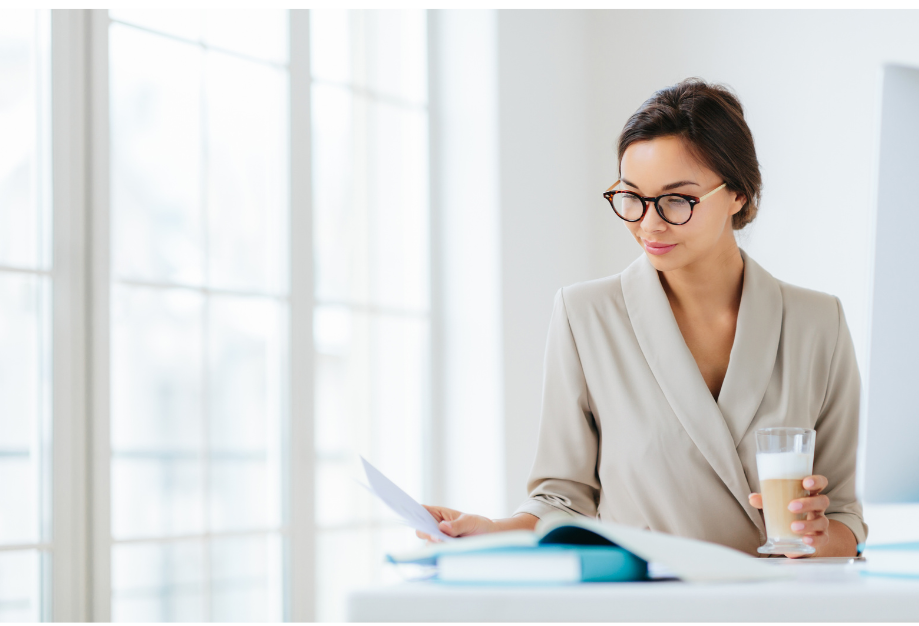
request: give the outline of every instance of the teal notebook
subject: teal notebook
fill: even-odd
[[[642,581],[648,579],[648,562],[590,529],[579,525],[558,525],[542,534],[525,531],[515,531],[474,536],[457,541],[431,545],[417,551],[396,556],[387,554],[386,559],[391,563],[437,566],[436,580],[453,583],[538,583]]]
[[[556,567],[567,567],[567,573],[556,577],[571,580],[610,580],[623,581],[648,579],[648,563],[664,567],[676,577],[688,582],[731,582],[790,579],[795,576],[783,568],[773,567],[752,556],[722,545],[656,532],[638,529],[610,522],[559,513],[542,518],[534,531],[522,530],[483,534],[428,545],[406,553],[385,556],[389,562],[397,565],[410,564],[413,569],[439,570],[446,562],[460,563],[460,574],[472,582],[497,582],[497,570],[489,569],[489,563],[503,567],[502,580],[532,582],[534,577],[527,563],[519,560],[529,555],[541,555],[544,560],[539,566],[543,572],[551,551],[557,558]],[[486,555],[504,553],[499,562],[487,560]],[[468,555],[468,559],[452,559],[456,555]],[[576,568],[577,576],[571,573]]]
[[[648,579],[648,563],[620,547],[611,546],[555,545],[542,545],[537,547],[500,548],[441,555],[437,560],[438,571],[437,580],[453,583],[562,583],[639,581]]]

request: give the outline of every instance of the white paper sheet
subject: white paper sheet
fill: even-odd
[[[437,520],[421,505],[361,456],[362,461],[366,476],[373,493],[389,508],[410,526],[427,534],[445,541],[451,541],[455,539],[439,530]]]

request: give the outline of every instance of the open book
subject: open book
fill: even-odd
[[[795,578],[786,568],[775,568],[757,558],[721,545],[587,518],[571,516],[561,512],[541,519],[534,531],[511,531],[466,537],[457,539],[444,534],[439,530],[437,522],[426,509],[361,457],[369,485],[364,486],[411,527],[443,539],[443,543],[429,545],[407,553],[386,556],[390,562],[435,565],[441,555],[455,554],[506,548],[573,545],[580,546],[618,546],[654,566],[662,566],[683,580],[693,582],[731,582]]]
[[[622,525],[581,517],[574,517],[561,512],[542,518],[534,531],[510,531],[465,537],[455,541],[431,544],[413,551],[386,556],[390,562],[435,565],[441,557],[454,554],[493,551],[510,548],[571,545],[586,546],[619,546],[647,562],[662,565],[680,579],[690,582],[732,582],[789,579],[795,576],[786,569],[773,567],[757,558],[721,545],[662,533],[642,530]]]

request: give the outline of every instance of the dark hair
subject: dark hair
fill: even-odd
[[[693,156],[706,166],[719,174],[727,184],[727,189],[746,196],[746,203],[732,218],[734,230],[739,230],[751,222],[756,216],[761,195],[762,180],[752,135],[744,119],[742,105],[729,88],[721,85],[707,83],[700,78],[688,78],[678,83],[655,92],[626,122],[618,141],[618,156],[620,167],[623,154],[632,143],[667,136],[682,137]]]

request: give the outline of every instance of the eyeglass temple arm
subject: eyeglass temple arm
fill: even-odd
[[[606,193],[613,190],[621,181],[622,180],[617,180],[614,184],[609,187],[604,193]]]
[[[720,185],[720,186],[699,198],[700,202],[726,186],[726,182]]]

